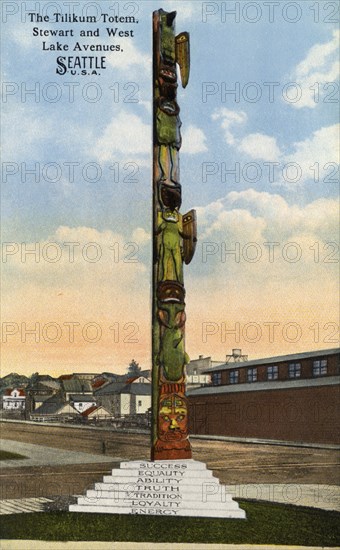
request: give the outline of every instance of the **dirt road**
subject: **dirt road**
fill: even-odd
[[[52,426],[0,422],[1,438],[95,454],[102,454],[105,449],[105,456],[112,456],[112,465],[108,463],[56,466],[10,468],[1,472],[2,498],[19,498],[35,496],[69,495],[80,494],[93,483],[101,480],[102,476],[110,471],[112,466],[116,465],[118,457],[123,457],[127,460],[149,459],[149,436],[142,434],[126,434],[113,432],[109,430],[86,430],[82,428]],[[212,469],[222,482],[231,484],[254,483],[316,484],[340,485],[339,452],[335,450],[303,448],[254,444],[246,444],[192,439],[193,458],[207,463],[208,468]]]

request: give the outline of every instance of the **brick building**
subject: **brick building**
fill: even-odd
[[[211,375],[212,385],[187,391],[190,405],[190,429],[192,433],[296,442],[340,444],[340,424],[339,403],[340,391],[339,360],[340,356],[338,348],[232,363],[228,363],[205,370]]]

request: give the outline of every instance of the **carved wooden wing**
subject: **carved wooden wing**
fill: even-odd
[[[189,264],[193,257],[195,252],[197,239],[197,218],[195,210],[191,210],[182,217],[183,228],[183,236],[184,234],[183,243],[183,257],[185,264]]]
[[[189,79],[190,67],[190,51],[189,32],[183,32],[176,36],[176,60],[180,68],[181,80],[183,88],[185,88],[187,84]]]

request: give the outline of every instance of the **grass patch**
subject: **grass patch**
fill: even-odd
[[[26,459],[27,457],[23,455],[6,451],[2,450],[0,450],[0,460],[9,460]]]
[[[238,500],[247,515],[247,520],[231,519],[170,517],[120,515],[60,512],[21,514],[18,522],[18,515],[2,516],[0,535],[2,539],[26,539],[64,541],[112,541],[200,543],[277,544],[317,546],[337,546],[340,542],[340,513],[286,505]]]

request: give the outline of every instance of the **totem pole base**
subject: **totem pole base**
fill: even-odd
[[[204,517],[223,518],[237,518],[242,519],[246,517],[245,513],[232,498],[228,492],[227,487],[221,484],[204,463],[193,460],[143,461],[120,462],[120,468],[112,469],[112,475],[104,477],[102,483],[96,483],[94,489],[88,490],[85,497],[78,497],[78,503],[69,507],[69,512],[80,512],[122,514],[170,516]]]

